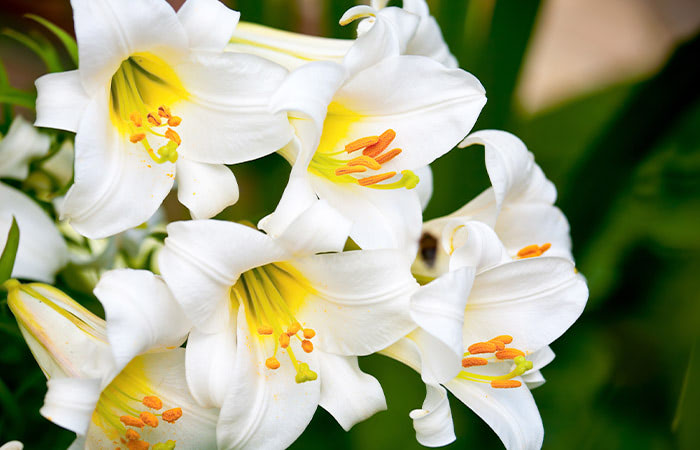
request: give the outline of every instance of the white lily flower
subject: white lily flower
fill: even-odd
[[[202,405],[222,407],[217,431],[219,448],[285,448],[299,436],[311,419],[318,405],[328,410],[346,430],[386,406],[381,388],[374,378],[360,371],[355,356],[371,354],[394,342],[414,327],[408,311],[408,302],[417,285],[409,271],[410,262],[402,250],[353,251],[340,253],[346,241],[349,224],[323,201],[317,201],[275,239],[245,225],[211,220],[172,223],[158,262],[164,277],[194,327],[189,337],[187,349],[187,373],[190,390]]]
[[[20,441],[10,441],[0,446],[0,450],[23,450],[24,446]]]
[[[176,179],[178,183],[178,198],[196,218],[211,217],[238,200],[238,187],[234,176],[224,164],[233,164],[258,158],[273,152],[287,143],[291,137],[285,114],[268,114],[269,98],[287,73],[285,69],[262,58],[223,51],[240,17],[217,0],[188,0],[177,13],[163,0],[72,0],[80,60],[79,70],[46,75],[37,80],[37,125],[76,132],[75,182],[62,204],[62,213],[82,235],[93,238],[105,237],[145,222],[158,207]]]
[[[401,39],[389,21],[377,20],[374,26],[358,40],[346,55],[342,66],[327,61],[309,63],[292,72],[273,99],[276,110],[288,111],[297,136],[282,152],[293,164],[290,182],[275,213],[261,222],[260,227],[277,236],[295,216],[317,197],[325,200],[353,224],[350,236],[362,248],[405,248],[417,241],[421,219],[421,194],[413,190],[420,180],[415,172],[452,149],[472,127],[486,101],[483,88],[475,77],[461,70],[448,68],[426,57],[401,55]],[[374,13],[370,7],[357,7],[350,10],[344,19],[353,20]]]
[[[26,178],[29,172],[29,164],[33,158],[45,155],[48,151],[50,146],[50,137],[45,134],[41,133],[21,116],[18,115],[14,118],[6,136],[0,136],[0,178],[8,178],[22,180]]]
[[[122,270],[106,273],[95,291],[107,314],[107,322],[96,316],[57,289],[43,284],[20,284],[15,281],[8,282],[8,303],[32,352],[48,379],[48,392],[40,413],[53,422],[79,434],[71,448],[98,449],[120,447],[161,450],[176,448],[198,449],[215,447],[215,427],[219,411],[200,407],[188,392],[185,375],[185,350],[177,347],[183,342],[189,326],[163,281],[148,272]],[[158,310],[157,322],[149,321],[148,310]]]
[[[5,241],[12,223],[12,216],[16,219],[20,232],[18,249],[11,277],[49,282],[53,281],[56,274],[68,261],[68,254],[65,242],[55,226],[54,222],[40,206],[22,192],[0,182],[0,254],[5,249]]]

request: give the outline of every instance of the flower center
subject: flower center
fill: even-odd
[[[515,348],[506,348],[506,345],[512,343],[513,337],[506,335],[502,335],[485,342],[481,342],[470,345],[465,353],[461,364],[465,368],[492,365],[502,365],[511,361],[516,365],[511,371],[502,375],[486,375],[462,370],[458,375],[459,378],[475,382],[488,383],[494,388],[515,388],[520,387],[522,383],[514,378],[522,375],[528,370],[532,369],[533,365],[532,361],[527,360],[524,352]],[[472,355],[494,354],[490,357],[472,356]]]
[[[264,341],[268,339],[274,340],[274,354],[265,360],[265,366],[272,371],[277,369],[282,365],[277,358],[277,352],[286,353],[296,371],[295,382],[300,383],[316,380],[317,375],[308,364],[297,359],[291,345],[294,339],[297,339],[302,350],[307,353],[311,353],[314,347],[311,340],[316,334],[312,328],[303,328],[294,315],[307,295],[312,291],[299,272],[287,263],[272,263],[244,272],[231,290],[231,298],[237,304],[243,304],[251,327]]]
[[[517,253],[516,259],[522,259],[540,256],[544,253],[551,248],[551,243],[546,243],[541,246],[535,244],[527,246],[519,250]]]
[[[169,440],[152,445],[147,441],[149,435],[153,435],[158,427],[171,427],[183,416],[182,408],[171,405],[167,409],[164,402],[144,381],[143,372],[138,365],[138,359],[128,365],[121,374],[112,381],[102,393],[92,418],[93,422],[102,428],[112,440],[113,445],[124,445],[130,450],[151,448],[155,450],[171,450],[175,448],[176,440]]]
[[[172,68],[160,59],[149,53],[137,53],[123,61],[111,80],[110,99],[110,109],[112,121],[121,132],[129,136],[129,141],[134,144],[140,143],[155,163],[173,162],[177,160],[177,149],[181,143],[181,139],[174,129],[183,121],[180,117],[172,115],[169,106],[187,97],[187,93]],[[155,151],[150,143],[148,136],[162,143]]]
[[[369,136],[361,138],[347,144],[344,149],[338,152],[330,153],[319,150],[315,153],[309,166],[309,170],[332,181],[339,183],[356,183],[361,186],[377,189],[396,189],[400,188],[413,189],[419,183],[419,178],[410,170],[401,171],[401,178],[396,182],[385,184],[378,184],[397,175],[395,171],[379,172],[383,165],[401,154],[403,149],[395,148],[385,152],[397,135],[394,130],[388,129],[378,136]],[[349,158],[350,154],[363,150],[361,155]],[[375,171],[372,175],[365,174],[368,170]]]

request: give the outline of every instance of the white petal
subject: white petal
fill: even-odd
[[[541,257],[518,260],[489,269],[477,274],[466,308],[464,332],[464,343],[481,342],[502,334],[511,335],[514,339],[513,346],[527,352],[533,352],[549,344],[563,334],[581,314],[588,296],[588,290],[584,278],[575,272],[573,264],[563,258]]]
[[[356,357],[339,356],[321,352],[318,357],[323,375],[321,382],[321,390],[320,405],[330,413],[347,432],[356,424],[387,408],[385,398],[379,382],[373,377],[361,371]]]
[[[425,167],[417,169],[414,172],[418,177],[420,181],[416,187],[416,191],[419,197],[421,205],[421,208],[424,212],[433,194],[433,174],[430,166],[425,166]]]
[[[426,385],[426,397],[421,409],[411,411],[409,416],[413,421],[413,425],[416,432],[416,439],[422,445],[428,447],[438,447],[447,445],[456,440],[449,402],[445,389],[439,385]]]
[[[80,76],[87,92],[92,94],[107,85],[123,60],[137,52],[151,52],[167,60],[181,55],[187,48],[187,36],[174,11],[167,3],[160,0],[72,0],[75,28],[78,43]]]
[[[240,13],[228,8],[218,0],[187,0],[178,11],[177,15],[189,38],[189,48],[216,51],[221,51],[229,41],[239,21]]]
[[[528,358],[533,364],[533,369],[529,370],[521,377],[522,379],[530,390],[537,388],[544,384],[546,380],[539,370],[551,362],[552,362],[555,357],[554,353],[549,346],[547,346],[529,355]]]
[[[475,270],[467,267],[448,273],[426,285],[419,288],[411,299],[411,316],[416,323],[427,336],[423,336],[420,344],[422,355],[422,366],[421,371],[422,379],[427,383],[431,382],[435,383],[448,381],[455,377],[461,369],[460,363],[464,349],[462,338],[462,333],[465,307],[474,278]]]
[[[46,74],[36,80],[37,96],[36,104],[37,116],[34,126],[60,129],[73,132],[77,131],[82,115],[91,100],[83,87],[79,72],[75,70],[58,73]]]
[[[446,385],[451,392],[485,421],[497,434],[507,449],[539,449],[542,445],[544,431],[541,419],[533,398],[529,390],[524,385],[518,388],[502,389],[494,389],[488,384],[468,381],[457,378]]]
[[[262,58],[251,55],[231,53],[194,52],[190,57],[173,67],[189,95],[186,100],[173,106],[173,113],[183,117],[177,130],[183,142],[178,151],[181,156],[196,161],[214,164],[232,164],[256,159],[278,150],[291,139],[292,135],[286,114],[270,112],[269,101],[288,72],[284,68]]]
[[[151,217],[170,190],[174,177],[175,165],[168,162],[161,164],[153,162],[141,145],[130,143],[128,137],[118,132],[110,120],[105,98],[90,103],[81,121],[75,144],[75,182],[67,194],[62,206],[62,216],[70,220],[73,227],[84,236],[95,239],[112,235],[141,224]]]
[[[52,378],[47,381],[48,390],[40,414],[60,426],[81,435],[85,435],[91,422],[92,415],[101,393],[101,379],[61,378]]]
[[[68,448],[67,450],[85,450],[86,442],[86,438],[83,436],[76,436],[76,438],[73,442]]]
[[[16,218],[20,233],[18,250],[11,277],[30,279],[49,282],[53,282],[56,273],[67,263],[68,257],[66,244],[57,229],[52,219],[31,199],[19,191],[4,184],[0,183],[0,253],[4,250],[6,238],[12,223],[12,216]]]
[[[421,354],[420,349],[414,340],[409,337],[404,337],[381,351],[379,353],[392,358],[406,365],[416,371],[420,373],[422,355]]]
[[[420,55],[427,56],[451,68],[456,68],[458,65],[456,58],[451,54],[437,22],[434,17],[430,16],[425,0],[403,0],[403,9],[420,17],[420,21],[417,30],[408,44],[406,54]]]
[[[0,178],[11,178],[21,180],[27,177],[31,160],[48,152],[50,141],[49,136],[40,132],[30,124],[21,116],[15,116],[7,133],[4,137],[0,137]]]
[[[299,436],[309,423],[318,405],[320,394],[320,380],[310,381],[299,384],[295,382],[295,372],[283,349],[276,354],[282,366],[275,370],[269,370],[264,365],[265,359],[272,355],[274,344],[263,346],[259,336],[252,335],[245,317],[244,309],[241,305],[238,318],[238,347],[236,355],[235,374],[230,381],[230,390],[222,408],[217,428],[217,439],[219,448],[253,449],[282,449],[288,447]],[[323,374],[319,372],[314,353],[305,354],[300,350],[294,354],[304,355],[304,359],[320,378]],[[294,340],[292,345],[298,347]]]
[[[188,386],[193,396],[200,405],[207,407],[219,407],[223,405],[229,384],[235,373],[236,348],[237,344],[236,337],[236,324],[235,319],[229,328],[217,333],[203,333],[195,329],[190,333],[187,344],[186,357],[187,370],[186,374]]]
[[[137,355],[150,351],[180,346],[185,340],[191,325],[162,279],[148,271],[140,270],[123,269],[108,271],[103,275],[93,291],[105,309],[108,337],[118,367],[122,368]]]
[[[282,235],[303,213],[318,202],[318,198],[312,189],[308,177],[292,174],[279,202],[274,212],[260,220],[257,227],[275,238]]]
[[[409,299],[417,285],[410,273],[406,255],[401,250],[369,250],[317,255],[296,260],[293,264],[307,280],[314,292],[306,299],[297,316],[304,326],[308,326],[317,331],[317,346],[324,351],[344,355],[366,355],[384,348],[401,338],[415,326],[408,313]]]
[[[451,271],[461,267],[471,267],[479,271],[511,260],[497,235],[487,224],[475,221],[464,222],[458,219],[450,221],[444,228],[442,236],[442,246],[445,251],[451,254],[449,266]]]
[[[201,163],[182,158],[177,163],[178,200],[188,208],[194,219],[205,219],[213,217],[227,207],[236,203],[239,197],[239,188],[233,172],[226,165]]]
[[[288,254],[269,237],[254,229],[240,224],[213,220],[171,223],[167,229],[169,235],[159,256],[159,267],[170,289],[192,323],[203,332],[221,331],[230,323],[230,289],[243,271],[272,262],[284,260]]]
[[[20,441],[13,440],[6,443],[1,446],[0,445],[0,450],[23,450],[24,446]]]
[[[570,230],[569,223],[562,211],[548,203],[532,203],[516,202],[514,203],[506,203],[502,209],[495,226],[495,230],[510,255],[515,256],[520,249],[533,244],[541,245],[545,243],[551,243],[551,248],[544,253],[550,257],[555,256],[572,260]]]
[[[55,179],[59,186],[65,186],[72,180],[73,176],[74,150],[74,145],[72,140],[66,140],[52,157],[42,163],[41,168],[48,173]]]

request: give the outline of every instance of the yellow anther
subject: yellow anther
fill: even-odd
[[[363,154],[370,157],[374,157],[378,155],[384,151],[391,143],[395,139],[396,135],[395,130],[389,129],[380,135],[377,143],[367,147],[363,150]]]
[[[182,417],[182,409],[178,407],[175,408],[167,410],[162,413],[162,419],[167,422],[172,424]]]
[[[139,417],[140,417],[141,421],[147,425],[154,428],[158,426],[158,420],[156,416],[152,413],[147,411],[141,413]]]
[[[475,343],[468,347],[468,353],[472,354],[494,353],[497,349],[496,345],[492,342],[481,342],[479,343]]]
[[[368,177],[359,179],[358,182],[361,186],[369,186],[391,178],[395,176],[397,173],[392,171],[382,174]]]
[[[265,362],[266,367],[272,370],[277,370],[280,366],[280,362],[274,357],[269,357]]]
[[[377,170],[381,168],[381,165],[376,161],[374,159],[364,155],[361,155],[347,162],[347,165],[351,167],[354,166],[364,166],[368,168],[373,170]]]
[[[528,258],[540,256],[544,253],[551,248],[551,243],[546,243],[541,246],[535,244],[527,246],[521,249],[517,253],[517,257],[524,259],[524,258]]]
[[[379,164],[383,164],[393,159],[401,153],[402,153],[402,149],[398,148],[395,148],[387,152],[376,157],[375,159]]]
[[[132,429],[127,429],[125,436],[127,440],[136,440],[140,439],[140,434],[134,430]]]
[[[350,143],[345,146],[345,151],[349,153],[356,151],[371,145],[376,144],[379,140],[379,136],[369,136],[362,138],[358,139]]]
[[[488,341],[496,345],[496,350],[499,351],[503,350],[505,349],[505,345],[502,341],[495,339],[490,341]]]
[[[181,139],[179,135],[173,130],[170,128],[168,128],[165,133],[165,137],[176,143],[178,145],[182,144],[181,143]]]
[[[496,340],[500,341],[505,344],[509,344],[513,341],[513,337],[508,335],[501,335],[492,339],[491,341],[495,341]]]
[[[183,120],[179,117],[177,116],[173,116],[169,118],[167,122],[169,126],[173,127],[177,127],[182,121]]]
[[[289,346],[290,342],[290,337],[286,333],[282,333],[279,337],[279,341],[280,345],[282,348],[286,348]]]
[[[494,380],[490,383],[493,388],[516,388],[521,386],[522,384],[520,381],[516,380],[508,379],[510,380]]]
[[[129,441],[125,444],[129,450],[146,450],[148,449],[150,445],[148,442],[139,440],[135,440],[133,441]]]
[[[340,176],[355,173],[359,173],[364,172],[368,169],[367,168],[362,166],[353,166],[351,167],[345,166],[342,167],[335,170],[335,174],[336,176]]]
[[[145,133],[137,133],[130,135],[130,139],[129,137],[131,143],[137,143],[145,139],[146,135]]]
[[[141,419],[128,415],[124,415],[119,418],[119,419],[124,425],[129,426],[140,428],[142,428],[146,425],[144,423]]]
[[[303,330],[303,332],[304,338],[308,339],[312,339],[316,334],[314,330],[310,328],[307,328]]]
[[[143,404],[149,408],[157,410],[161,409],[163,405],[162,400],[156,396],[145,396],[142,401]]]
[[[292,336],[299,332],[301,328],[301,326],[298,322],[294,322],[293,324],[289,326],[287,331],[286,333],[290,336]]]
[[[159,117],[155,114],[153,113],[149,113],[147,116],[147,118],[148,122],[154,126],[159,126],[161,125],[161,121]]]
[[[525,356],[525,353],[517,349],[511,348],[509,348],[504,350],[496,352],[495,354],[496,358],[503,360],[504,359],[513,359],[519,356]]]
[[[141,127],[142,125],[142,119],[141,114],[135,111],[131,113],[129,118],[132,123],[137,127]]]
[[[462,367],[466,367],[464,368],[475,366],[481,366],[486,365],[488,364],[488,360],[484,358],[478,357],[468,357],[462,359]]]
[[[272,335],[273,333],[273,329],[272,327],[263,325],[264,326],[259,326],[257,329],[258,334],[263,335]]]
[[[157,110],[159,116],[165,118],[169,118],[171,117],[171,113],[169,108],[167,106],[163,105],[162,105],[158,108],[158,112]]]
[[[312,352],[314,347],[312,342],[309,340],[303,340],[301,344],[302,349],[307,353],[311,353]]]

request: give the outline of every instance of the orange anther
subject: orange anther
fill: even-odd
[[[130,136],[130,138],[129,138],[131,143],[137,143],[144,139],[146,137],[145,133],[135,133]]]
[[[516,388],[521,386],[522,384],[520,381],[516,380],[494,380],[490,383],[493,388]]]
[[[153,113],[149,113],[147,116],[147,118],[148,122],[152,124],[154,126],[159,126],[161,125],[161,121],[159,117],[155,114]]]
[[[505,348],[505,344],[501,341],[496,339],[492,339],[494,340],[488,341],[496,345],[496,350],[499,351],[504,350]]]
[[[167,106],[163,105],[161,105],[158,109],[158,115],[161,117],[166,118],[170,118],[171,116],[170,110]]]
[[[513,341],[513,337],[508,335],[501,335],[492,339],[491,341],[495,341],[496,340],[500,341],[505,344],[509,344]]]
[[[470,354],[474,354],[491,353],[495,352],[497,349],[496,345],[492,342],[481,342],[470,345],[467,350]]]
[[[181,144],[181,139],[179,135],[173,130],[169,127],[164,134],[166,138],[167,138],[179,145]]]
[[[376,144],[368,146],[363,150],[363,154],[370,157],[374,157],[378,155],[384,151],[391,143],[395,139],[396,135],[395,130],[389,129],[383,133],[379,136],[379,140]]]
[[[280,366],[280,362],[274,357],[269,357],[265,362],[266,367],[272,370],[278,369]]]
[[[383,164],[391,160],[397,156],[403,151],[399,148],[395,148],[387,152],[376,157],[375,159],[379,164]]]
[[[152,413],[147,411],[141,413],[139,417],[140,417],[141,421],[150,426],[154,428],[158,426],[158,420],[156,416]]]
[[[370,145],[376,144],[379,140],[379,136],[370,136],[358,139],[350,143],[345,146],[345,151],[349,153],[353,152],[366,147]]]
[[[550,249],[551,247],[551,243],[546,243],[541,246],[540,247],[540,251],[543,253]]]
[[[269,335],[273,334],[273,328],[269,326],[265,326],[265,325],[257,328],[257,330],[258,334],[263,335]]]
[[[343,166],[343,167],[336,169],[335,174],[336,176],[340,176],[349,174],[354,173],[359,173],[364,172],[368,169],[367,168],[362,166],[352,166],[354,167]]]
[[[150,445],[148,442],[139,440],[132,440],[134,441],[129,441],[125,444],[129,450],[146,450],[148,449]]]
[[[527,258],[541,256],[545,252],[551,248],[551,243],[546,243],[541,246],[535,244],[527,246],[519,250],[517,254],[518,258]]]
[[[462,359],[462,366],[466,368],[468,367],[477,366],[481,366],[486,365],[488,364],[488,360],[484,358],[478,357],[468,357]]]
[[[294,322],[293,324],[289,326],[287,331],[286,333],[290,336],[292,336],[299,332],[301,330],[301,326],[298,322]]]
[[[303,330],[303,332],[304,338],[308,339],[312,339],[316,334],[314,330],[309,328],[307,328]]]
[[[181,418],[183,413],[181,408],[177,407],[169,410],[164,411],[162,414],[162,419],[168,423],[172,423],[176,422],[179,418]]]
[[[142,125],[142,119],[141,114],[135,111],[131,113],[129,118],[133,124],[137,127],[141,127]]]
[[[162,401],[159,397],[155,396],[145,396],[142,401],[143,404],[149,408],[157,410],[161,409],[163,405]]]
[[[289,346],[290,342],[290,338],[288,334],[284,333],[282,333],[279,337],[279,341],[280,345],[282,348],[286,348]]]
[[[376,161],[374,159],[364,155],[361,155],[347,162],[347,165],[351,167],[354,166],[364,166],[373,170],[377,170],[381,168],[381,165]]]
[[[128,440],[136,440],[140,439],[140,434],[134,430],[132,429],[127,429],[125,436]]]
[[[512,348],[509,348],[504,350],[496,352],[495,354],[496,358],[503,360],[504,359],[513,359],[519,356],[525,356],[525,353],[520,350]]]
[[[303,340],[301,346],[303,350],[307,353],[311,353],[313,350],[313,343],[309,340]]]
[[[131,426],[139,428],[143,428],[145,426],[144,422],[140,419],[129,415],[124,415],[119,418],[119,419],[123,424],[127,426]]]
[[[368,177],[359,179],[358,182],[361,186],[367,186],[372,185],[391,178],[395,176],[397,173],[392,171],[382,174]]]
[[[169,118],[167,122],[169,126],[173,127],[177,127],[182,121],[183,120],[179,117],[177,116],[173,116]]]

